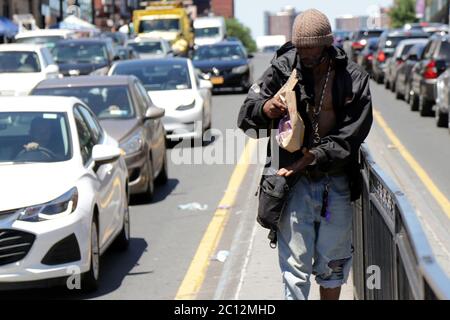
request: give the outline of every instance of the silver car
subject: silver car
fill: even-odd
[[[171,56],[173,56],[173,52],[168,41],[163,39],[157,38],[152,38],[138,37],[134,39],[129,40],[125,43],[125,47],[130,47],[134,49],[138,53],[140,58],[144,59],[153,58],[161,58]]]

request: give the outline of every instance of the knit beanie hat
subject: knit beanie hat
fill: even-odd
[[[292,42],[296,48],[307,48],[323,46],[331,46],[333,42],[333,36],[330,23],[326,15],[315,9],[310,9],[303,12],[297,16],[294,22],[292,33]]]

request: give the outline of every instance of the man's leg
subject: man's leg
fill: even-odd
[[[325,288],[321,286],[320,287],[320,296],[321,300],[339,300],[341,289],[341,287],[333,288]]]
[[[285,289],[285,298],[289,300],[307,300],[310,288],[310,278],[312,271],[312,264],[315,234],[313,213],[311,197],[310,186],[307,179],[302,177],[292,190],[289,196],[288,203],[280,221],[278,233],[278,241],[279,261]]]
[[[330,181],[329,198],[328,200],[330,216],[329,221],[319,215],[320,223],[317,236],[317,242],[315,248],[314,274],[316,274],[316,281],[320,286],[321,299],[326,300],[330,300],[339,299],[341,287],[347,280],[351,267],[352,247],[352,225],[353,213],[350,198],[350,193],[347,177],[332,177]]]

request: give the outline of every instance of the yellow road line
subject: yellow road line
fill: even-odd
[[[178,290],[175,299],[182,300],[194,299],[198,293],[204,280],[209,264],[212,255],[216,249],[222,235],[224,228],[229,217],[229,209],[217,209],[198,247],[195,255],[185,276],[183,281]],[[246,145],[238,163],[233,172],[225,193],[219,204],[219,208],[227,208],[232,206],[236,199],[239,188],[242,183],[249,166],[251,158],[257,145],[257,140],[251,139]]]
[[[384,131],[388,138],[389,138],[405,160],[409,165],[415,172],[427,189],[444,211],[450,219],[450,203],[447,197],[443,194],[430,177],[422,167],[405,147],[387,124],[379,111],[374,111],[374,117],[378,124]]]

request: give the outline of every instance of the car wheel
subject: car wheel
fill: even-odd
[[[405,102],[409,104],[410,102],[411,97],[410,90],[410,86],[407,82],[405,85],[404,94],[404,98]]]
[[[98,219],[94,218],[91,225],[90,253],[90,270],[82,275],[81,287],[83,291],[87,292],[91,292],[95,291],[98,287],[98,283],[100,275],[100,251],[99,246],[98,225],[97,220]]]
[[[438,111],[436,111],[436,123],[437,127],[447,127],[448,125],[449,119],[448,114],[445,114]]]
[[[120,251],[125,251],[128,249],[130,241],[130,218],[128,202],[128,194],[126,198],[124,217],[123,218],[123,225],[121,231],[115,240],[114,244],[116,249]]]
[[[165,156],[164,154],[163,164],[160,172],[155,182],[159,185],[163,185],[167,183],[168,179],[168,171],[167,156],[167,152],[165,149]]]
[[[395,80],[390,84],[390,89],[392,93],[393,91],[393,94],[396,90],[396,84]]]
[[[148,180],[147,185],[147,189],[143,196],[145,196],[147,201],[151,201],[153,197],[154,193],[154,179],[152,162],[152,158],[149,156],[147,167],[148,172],[147,173]]]
[[[401,90],[398,90],[398,86],[396,84],[395,87],[395,95],[396,99],[400,100],[404,99],[404,95],[399,91]]]
[[[389,90],[390,89],[390,85],[388,80],[386,77],[384,80],[384,84],[385,88]]]
[[[417,94],[412,94],[410,97],[410,107],[411,111],[418,111],[419,103],[418,99],[416,95]]]
[[[419,99],[419,109],[420,115],[424,117],[429,116],[432,114],[431,105],[422,95]]]

